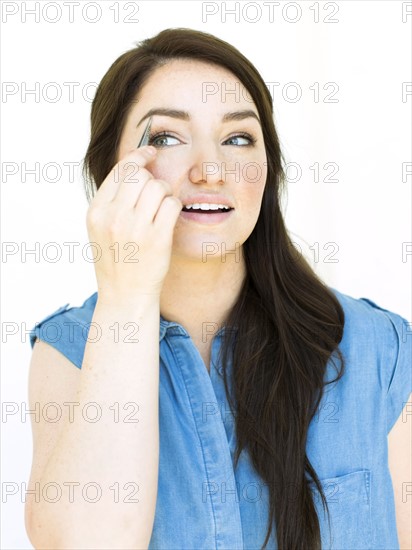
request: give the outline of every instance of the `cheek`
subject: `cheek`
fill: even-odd
[[[166,181],[175,187],[175,182],[179,181],[181,177],[181,169],[179,170],[180,163],[172,162],[164,156],[162,158],[162,153],[158,152],[155,160],[147,165],[146,166],[155,179],[160,179]]]
[[[179,196],[178,190],[178,186],[177,182],[181,181],[182,176],[176,164],[171,162],[164,159],[160,159],[156,158],[156,160],[146,165],[147,170],[152,174],[155,179],[165,181],[172,186],[172,191],[175,196]]]
[[[265,187],[267,176],[267,168],[261,163],[249,163],[249,165],[245,165],[243,172],[243,191],[244,199],[257,207],[262,198]]]

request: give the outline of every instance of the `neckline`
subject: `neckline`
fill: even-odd
[[[167,331],[175,334],[179,334],[184,336],[190,339],[190,336],[186,329],[179,323],[175,321],[170,321],[166,319],[160,313],[160,341],[165,337]],[[214,335],[214,337],[224,335],[222,334],[226,332],[227,328],[226,326],[222,326]],[[237,330],[237,327],[234,328]]]

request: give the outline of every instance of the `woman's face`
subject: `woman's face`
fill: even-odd
[[[128,115],[119,146],[117,161],[137,146],[148,121],[145,117],[150,110],[167,109],[176,113],[153,114],[150,144],[158,149],[155,159],[146,166],[156,179],[161,179],[170,183],[174,194],[184,205],[196,203],[228,204],[234,209],[221,214],[181,212],[175,226],[172,255],[195,258],[204,261],[222,260],[224,254],[233,251],[231,258],[239,262],[240,248],[252,232],[258,219],[267,173],[266,156],[262,132],[256,107],[247,91],[234,75],[220,66],[192,60],[174,60],[155,70],[142,88]]]

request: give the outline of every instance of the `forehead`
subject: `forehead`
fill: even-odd
[[[159,106],[173,106],[188,110],[191,108],[200,107],[207,110],[219,108],[220,112],[234,106],[251,109],[257,111],[251,96],[246,88],[234,74],[225,68],[208,62],[186,59],[177,59],[170,61],[166,64],[157,68],[147,80],[138,95],[138,104],[141,109],[155,104]]]

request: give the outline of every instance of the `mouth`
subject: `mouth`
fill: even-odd
[[[212,213],[216,213],[227,212],[234,209],[232,207],[222,208],[205,209],[197,208],[198,209],[192,208],[187,208],[185,205],[182,209],[182,211],[189,212],[208,213],[206,214]]]
[[[223,209],[219,208],[219,209],[210,210],[202,209],[196,209],[183,207],[180,214],[180,217],[185,220],[209,224],[218,223],[222,222],[228,219],[232,214],[235,208]]]

